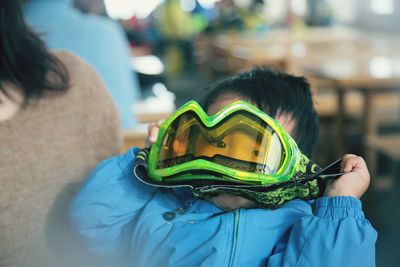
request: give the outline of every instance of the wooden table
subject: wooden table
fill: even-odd
[[[225,68],[225,72],[232,74],[242,70],[251,68],[255,66],[267,66],[282,70],[290,70],[291,61],[297,57],[301,58],[306,55],[305,50],[307,45],[317,45],[321,46],[326,44],[347,41],[355,41],[361,39],[363,35],[358,31],[350,28],[340,27],[314,27],[298,31],[294,31],[290,29],[283,29],[273,30],[265,32],[233,33],[218,34],[211,39],[211,49],[215,53],[210,57],[211,65],[220,64],[225,65],[220,69]]]
[[[376,132],[376,118],[371,111],[372,102],[375,96],[392,91],[400,90],[400,55],[386,56],[376,56],[372,54],[365,54],[361,57],[345,58],[341,58],[337,56],[325,61],[317,63],[303,63],[302,68],[307,74],[331,82],[337,94],[338,115],[337,116],[338,138],[339,152],[342,154],[346,152],[345,145],[345,134],[346,132],[344,123],[345,111],[344,102],[345,94],[355,90],[362,93],[364,100],[364,104],[362,112],[362,134],[372,134]]]
[[[383,137],[374,135],[372,135],[367,137],[366,139],[366,143],[369,148],[378,152],[381,152],[385,154],[394,160],[400,161],[400,134],[391,134]]]
[[[171,99],[158,99],[153,97],[153,98],[147,101],[145,100],[136,104],[135,109],[135,115],[139,122],[134,128],[130,129],[126,129],[122,131],[122,136],[123,142],[121,151],[124,152],[128,149],[132,147],[138,147],[143,148],[146,144],[146,140],[148,136],[148,127],[150,123],[155,122],[159,122],[166,119],[169,116],[175,111],[175,105],[171,103]]]
[[[385,175],[389,176],[392,181],[398,177],[390,177],[395,175],[396,163],[400,163],[400,134],[389,134],[382,136],[375,135],[371,135],[367,136],[365,144],[367,148],[367,153],[368,167],[372,176],[376,178],[378,173],[377,160],[377,154],[381,153],[393,160],[392,164],[388,166]]]

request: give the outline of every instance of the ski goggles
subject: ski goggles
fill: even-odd
[[[207,197],[222,193],[230,193],[246,197],[270,208],[278,207],[288,200],[295,198],[309,199],[318,197],[323,189],[322,177],[340,176],[339,161],[330,167],[330,174],[313,163],[299,150],[296,143],[278,122],[257,108],[245,101],[237,101],[227,106],[212,116],[208,116],[196,101],[190,101],[184,105],[171,116],[161,124],[156,142],[152,144],[149,154],[146,149],[137,155],[137,160],[145,164],[147,175],[139,174],[139,179],[151,185],[170,187],[190,186],[194,194],[201,197]]]

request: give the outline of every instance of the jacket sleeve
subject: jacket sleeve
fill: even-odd
[[[281,243],[276,246],[275,251],[269,258],[267,264],[268,267],[288,266],[357,266],[375,266],[375,244],[377,237],[377,233],[363,214],[360,200],[353,197],[324,197],[316,200],[316,210],[314,215],[304,217],[297,223],[293,227]]]
[[[89,176],[76,195],[70,204],[69,215],[70,221],[73,227],[83,240],[91,251],[107,259],[122,259],[126,256],[130,234],[133,225],[138,214],[151,197],[155,190],[154,188],[143,184],[134,177],[133,172],[133,161],[138,150],[137,148],[132,148],[123,155],[114,157],[101,162]]]

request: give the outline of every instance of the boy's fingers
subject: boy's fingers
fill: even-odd
[[[358,198],[362,196],[368,188],[370,177],[366,164],[363,158],[352,154],[348,154],[342,157],[342,170],[346,173],[336,180],[332,180],[331,183],[327,183],[327,186],[324,194],[327,196],[353,196]]]
[[[345,172],[349,172],[356,168],[364,168],[365,162],[362,158],[353,154],[348,154],[344,156],[342,160],[342,170]]]
[[[156,141],[158,134],[160,126],[162,122],[162,119],[161,121],[155,122],[151,122],[148,127],[148,137],[149,145],[150,145]]]
[[[350,164],[349,165],[349,160],[353,157],[357,156],[353,154],[347,154],[342,157],[341,170],[345,172],[347,172],[351,171],[352,168]]]
[[[159,128],[153,128],[149,137],[150,142],[153,143],[156,141],[158,133]]]

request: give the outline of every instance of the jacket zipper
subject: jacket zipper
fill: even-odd
[[[232,246],[231,253],[228,266],[233,266],[235,258],[236,251],[238,240],[239,221],[240,219],[240,209],[239,209],[234,212],[234,220],[232,238]]]

